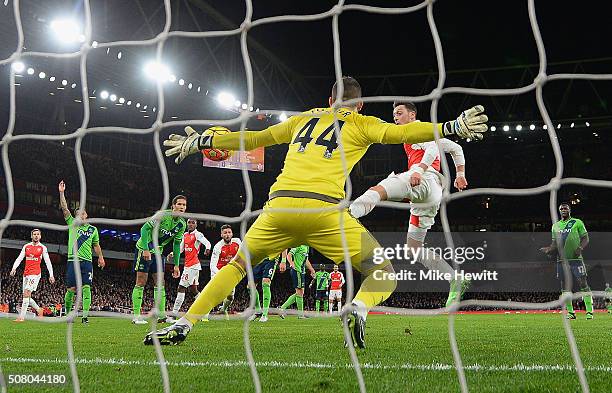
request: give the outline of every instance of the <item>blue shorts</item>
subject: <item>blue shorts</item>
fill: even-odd
[[[580,290],[588,288],[587,279],[586,281],[587,273],[586,267],[584,264],[583,260],[569,260],[568,263],[569,270],[573,277],[572,284],[573,282],[573,287],[578,287]],[[562,289],[565,289],[565,276],[563,267],[563,263],[557,262],[557,277],[560,281]]]
[[[87,285],[91,286],[93,278],[93,265],[91,261],[86,261],[80,260],[80,269],[82,285],[84,286]],[[73,287],[77,287],[77,283],[73,261],[69,260],[67,264],[66,277],[66,287],[69,288]]]
[[[293,269],[289,269],[294,289],[302,289],[304,288],[305,280],[305,273],[300,273]]]
[[[276,270],[277,264],[275,260],[265,259],[263,261],[253,268],[254,280],[256,283],[265,278],[272,280],[274,276]]]
[[[151,273],[156,273],[158,272],[156,259],[155,254],[151,253],[151,260],[148,261],[144,259],[142,255],[143,251],[137,248],[136,247],[134,254],[134,271],[138,272]],[[163,271],[164,262],[165,258],[162,256],[162,273]]]
[[[315,297],[316,300],[328,300],[329,296],[329,292],[326,290],[316,290]]]

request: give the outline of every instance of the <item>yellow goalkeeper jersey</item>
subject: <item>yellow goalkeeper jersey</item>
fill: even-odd
[[[433,124],[426,122],[415,122],[403,125],[387,123],[373,116],[364,116],[353,110],[344,108],[337,110],[335,117],[332,108],[315,108],[292,117],[281,123],[272,126],[262,131],[244,131],[245,150],[250,150],[256,147],[287,143],[289,147],[282,171],[270,189],[270,193],[281,190],[313,192],[340,199],[345,197],[345,182],[353,167],[363,156],[370,145],[376,143],[389,144],[416,143],[434,140]],[[214,136],[213,147],[234,150],[239,150],[240,132]],[[337,117],[342,152],[334,130],[335,126],[334,121]],[[441,133],[442,125],[438,124],[439,137],[443,137]],[[346,166],[342,164],[344,155]]]

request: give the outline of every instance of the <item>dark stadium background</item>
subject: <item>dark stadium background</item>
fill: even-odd
[[[538,55],[527,15],[527,2],[440,1],[433,7],[447,72],[445,85],[485,88],[514,88],[530,84],[538,73]],[[257,130],[278,122],[277,116],[263,116],[264,109],[297,111],[325,105],[334,76],[331,18],[313,22],[282,22],[254,28],[249,32],[249,51],[254,77],[254,104],[263,114],[252,118],[247,127]],[[385,16],[348,11],[340,16],[342,73],[356,77],[362,84],[365,95],[425,95],[437,85],[438,72],[434,46],[424,9],[412,14]],[[495,130],[480,143],[463,143],[467,160],[467,177],[471,187],[530,188],[547,184],[556,172],[551,145],[532,91],[523,95],[494,97],[447,94],[440,101],[438,119],[449,120],[471,105],[484,104]],[[167,128],[156,141],[152,135],[90,134],[83,139],[82,155],[87,177],[87,209],[91,217],[129,219],[146,217],[162,207],[161,178],[153,146],[170,133],[182,130]],[[543,96],[553,123],[561,125],[557,132],[564,159],[564,176],[608,180],[612,179],[612,163],[608,147],[612,138],[611,81],[564,80],[546,83]],[[172,83],[165,87],[166,121],[181,119],[230,119],[237,114],[220,108],[214,98],[220,91],[229,90],[242,101],[246,100],[245,74],[238,35],[229,37],[205,39],[171,38],[166,42],[163,58],[178,76],[203,88],[200,93]],[[87,66],[91,115],[89,126],[149,128],[157,116],[150,108],[158,105],[154,84],[143,76],[142,65],[156,54],[154,45],[120,47],[90,51]],[[612,32],[602,3],[576,7],[574,2],[538,2],[536,10],[548,60],[547,73],[609,73],[612,68],[612,48],[607,42]],[[66,180],[69,204],[79,200],[79,183],[72,139],[64,142],[18,141],[8,146],[16,206],[11,218],[63,223],[58,205],[57,182]],[[78,82],[78,59],[22,59],[38,72],[17,78],[16,120],[14,134],[69,134],[82,123],[83,111],[79,89],[57,89],[62,78]],[[448,212],[451,229],[459,231],[548,231],[550,226],[549,193],[519,197],[480,195],[451,202]],[[190,159],[179,167],[166,158],[171,196],[180,193],[188,196],[188,211],[237,217],[245,207],[246,193],[240,171],[203,168],[199,159]],[[93,38],[99,42],[151,39],[162,29],[164,21],[162,1],[116,1],[92,2]],[[172,30],[200,31],[238,28],[246,12],[243,1],[186,0],[173,2]],[[69,12],[83,14],[76,2],[22,1],[26,51],[63,51],[48,35],[49,16]],[[610,189],[570,186],[561,188],[558,199],[572,201],[574,214],[582,218],[590,231],[609,231],[612,224]],[[373,146],[351,175],[354,198],[392,171],[402,171],[407,162],[400,146]],[[254,210],[262,206],[267,197],[267,191],[280,171],[286,145],[265,149],[265,173],[250,173]],[[253,19],[282,14],[306,14],[326,11],[335,3],[327,1],[307,2],[255,1]],[[409,213],[380,208],[362,221],[371,231],[404,231]],[[137,227],[97,226],[106,231],[100,240],[104,250],[132,251]],[[0,58],[8,58],[15,49],[16,29],[11,7],[0,4]],[[134,278],[126,262],[113,261],[93,289],[106,290],[103,283],[125,282],[127,294]],[[0,134],[6,132],[9,116],[9,65],[0,67]],[[150,105],[146,114],[134,108],[100,101],[99,92],[104,89]],[[364,112],[391,121],[391,103],[365,105]],[[7,206],[7,168],[3,166],[0,175],[0,214],[4,217]],[[29,240],[29,228],[11,226],[3,232],[3,239]],[[222,222],[200,222],[200,228],[214,245]],[[6,279],[16,250],[1,249],[2,279]],[[67,235],[62,232],[43,230],[43,242],[65,244]],[[430,102],[418,103],[420,120],[430,120]],[[367,2],[372,5],[399,6],[417,4],[411,1]],[[39,68],[47,73],[47,79],[37,78]],[[434,301],[424,300],[421,305],[431,307]],[[323,261],[315,252],[314,263]],[[441,230],[439,218],[433,230]],[[50,83],[50,74],[59,80]]]

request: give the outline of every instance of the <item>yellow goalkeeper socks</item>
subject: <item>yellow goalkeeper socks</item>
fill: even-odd
[[[373,272],[366,277],[361,286],[358,292],[355,296],[353,302],[360,306],[365,307],[366,311],[379,304],[385,300],[392,294],[396,287],[396,280],[389,277],[388,271],[382,269],[378,271],[385,274],[380,273],[375,275]]]
[[[184,316],[190,322],[194,324],[211,311],[214,306],[218,304],[226,298],[234,287],[245,277],[246,273],[244,269],[236,262],[232,261],[217,272],[213,278],[205,287]]]

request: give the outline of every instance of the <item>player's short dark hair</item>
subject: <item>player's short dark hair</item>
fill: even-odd
[[[225,229],[230,229],[230,230],[232,229],[230,225],[229,224],[226,224],[222,225],[220,230],[223,231]]]
[[[343,88],[343,95],[342,100],[344,101],[359,98],[362,96],[362,90],[360,85],[358,81],[352,77],[348,76],[342,76]],[[337,97],[338,81],[335,82],[332,88],[331,96],[334,103]]]
[[[42,233],[40,229],[36,228],[35,228],[31,230],[31,236],[34,232],[38,232]]]
[[[568,206],[571,210],[571,204],[568,202],[561,202],[559,205],[559,209],[562,206]]]
[[[401,101],[397,101],[393,103],[393,109],[394,109],[399,106],[405,106],[405,108],[409,111],[413,112],[416,114],[417,113],[417,109],[415,104],[411,102]]]
[[[194,218],[189,218],[188,217],[187,222],[192,221],[193,221],[197,224],[198,223],[196,219]]]
[[[174,205],[176,204],[178,200],[183,199],[186,201],[187,201],[187,197],[183,195],[180,194],[176,196],[172,199],[172,205]]]

